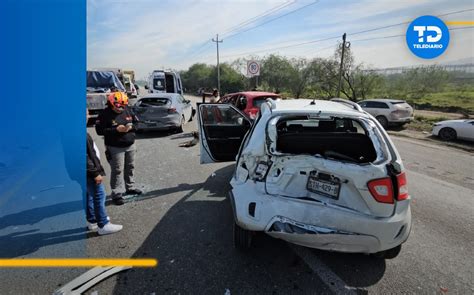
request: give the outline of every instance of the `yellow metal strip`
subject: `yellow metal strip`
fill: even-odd
[[[448,25],[474,25],[474,21],[446,21],[445,23]]]
[[[75,258],[71,259],[59,258],[57,259],[42,258],[38,259],[0,259],[0,268],[21,267],[94,267],[98,266],[107,267],[123,266],[138,267],[156,267],[159,262],[155,259],[117,259],[113,258],[95,259],[83,259]]]

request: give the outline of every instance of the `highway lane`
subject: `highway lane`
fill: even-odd
[[[384,260],[365,255],[333,253],[297,247],[264,235],[257,236],[253,249],[248,253],[241,253],[232,248],[232,213],[226,195],[233,168],[232,163],[199,165],[199,147],[181,148],[177,144],[190,139],[189,132],[196,130],[195,121],[185,126],[185,134],[155,133],[140,135],[137,141],[136,177],[138,185],[146,191],[145,197],[134,199],[122,206],[109,205],[107,209],[113,221],[124,224],[122,233],[101,237],[88,236],[85,247],[89,257],[156,257],[160,261],[157,269],[135,269],[107,279],[90,290],[104,294],[199,293],[224,294],[227,288],[233,294],[330,294],[343,292],[352,293],[416,293],[431,294],[435,293],[462,294],[474,292],[472,264],[474,192],[472,184],[474,161],[473,154],[420,141],[392,137],[407,167],[410,194],[413,198],[413,229],[409,239],[396,259]],[[2,271],[2,294],[27,293],[50,293],[60,285],[66,283],[78,273],[65,270],[29,270],[28,274],[33,280],[18,275],[20,271]],[[69,243],[39,246],[33,256],[74,245]],[[88,128],[100,147],[103,152],[102,140],[92,128]],[[54,224],[54,216],[41,221]]]

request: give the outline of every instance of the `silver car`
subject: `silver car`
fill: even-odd
[[[154,130],[170,130],[175,129],[179,132],[183,132],[183,127],[186,122],[191,121],[194,113],[194,111],[190,100],[185,99],[181,94],[171,93],[157,93],[155,94],[149,94],[141,98],[134,104],[133,109],[139,121],[139,122],[136,126],[137,131]]]
[[[386,128],[390,125],[402,125],[409,122],[413,121],[413,109],[407,102],[403,100],[387,99],[369,99],[358,102],[358,103],[362,108],[364,110],[376,118],[383,127]]]

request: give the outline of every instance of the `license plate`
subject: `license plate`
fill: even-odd
[[[307,189],[312,192],[320,194],[336,199],[338,199],[339,192],[340,188],[340,184],[332,182],[319,179],[313,176],[309,176],[307,184]]]

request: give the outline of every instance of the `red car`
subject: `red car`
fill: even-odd
[[[261,104],[269,98],[274,99],[281,98],[281,96],[277,94],[269,92],[248,91],[246,92],[241,92],[228,94],[222,97],[218,102],[231,104],[235,106],[240,110],[244,112],[250,119],[255,119],[260,109]]]

